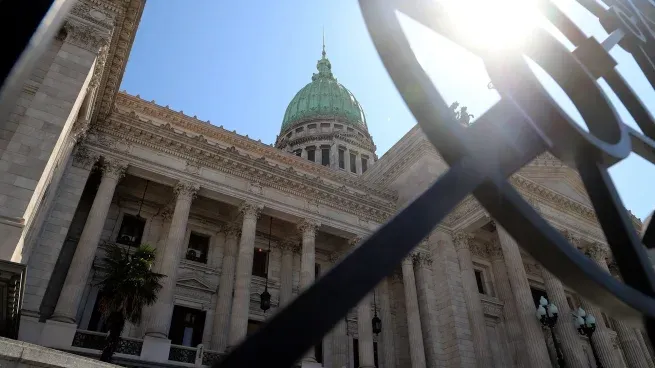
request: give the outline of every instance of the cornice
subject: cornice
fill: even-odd
[[[138,117],[117,112],[103,124],[95,126],[96,137],[89,140],[88,144],[98,145],[110,150],[125,151],[131,144],[136,144],[193,162],[196,166],[212,168],[263,186],[267,186],[294,195],[368,219],[378,222],[383,222],[395,212],[395,201],[378,199],[369,194],[351,190],[344,185],[335,185],[318,176],[314,177],[297,171],[291,166],[284,168],[262,156],[258,158],[239,152],[234,146],[223,148],[210,144],[203,136],[191,137],[183,132],[176,132],[170,125],[158,126],[140,121]]]
[[[108,55],[96,101],[97,106],[94,111],[90,121],[95,122],[109,115],[112,107],[114,99],[118,91],[125,69],[129,54],[130,53],[145,4],[145,0],[113,0],[109,1],[97,0],[86,0],[89,2],[108,11],[115,12],[113,36],[109,46]]]
[[[140,113],[158,119],[173,127],[199,134],[198,140],[214,139],[224,143],[264,157],[268,159],[292,166],[297,169],[362,191],[386,200],[395,201],[397,197],[394,191],[378,186],[371,185],[357,178],[308,161],[287,152],[282,151],[274,147],[238,134],[234,131],[230,132],[219,125],[219,127],[184,114],[128,94],[121,92],[116,97],[117,110],[115,114],[123,117],[128,116],[133,124],[140,125],[147,123],[152,126],[157,126],[152,122],[144,121],[135,114]],[[118,109],[125,109],[131,113],[120,113]]]

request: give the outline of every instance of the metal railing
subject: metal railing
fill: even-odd
[[[178,345],[171,344],[169,352],[168,360],[171,361],[194,364],[196,360],[196,357],[198,349],[196,348]]]
[[[610,36],[602,44],[587,36],[549,0],[538,0],[540,10],[577,48],[571,53],[546,30],[536,29],[526,35],[525,43],[500,55],[489,52],[461,35],[462,18],[456,19],[437,2],[428,0],[359,0],[366,25],[384,65],[424,133],[450,167],[436,182],[358,246],[354,251],[232,352],[217,366],[223,368],[253,366],[289,367],[326,334],[340,319],[401,262],[404,257],[467,195],[472,194],[496,221],[529,253],[552,273],[582,296],[619,318],[643,321],[651,341],[655,341],[655,274],[643,247],[655,248],[655,221],[651,222],[642,241],[622,203],[607,170],[633,152],[655,164],[655,124],[647,109],[614,68],[616,64],[608,52],[617,42],[634,56],[651,85],[655,88],[654,36],[646,22],[652,22],[655,9],[649,2],[629,0],[607,0],[608,10],[592,0],[577,0],[598,17]],[[616,280],[576,249],[535,211],[505,179],[544,151],[549,151],[579,173],[625,283]],[[456,122],[448,105],[419,64],[400,25],[396,12],[401,13],[472,52],[483,60],[494,88],[502,99],[469,127],[464,127]],[[533,60],[555,80],[574,103],[590,130],[585,132],[558,106],[528,67],[525,56]],[[602,77],[621,100],[644,133],[640,133],[624,124],[596,82]]]
[[[84,330],[77,330],[73,338],[72,347],[102,351],[105,347],[107,343],[106,341],[108,333]],[[116,353],[119,353],[129,355],[140,356],[143,344],[143,340],[139,339],[127,337],[121,337]]]

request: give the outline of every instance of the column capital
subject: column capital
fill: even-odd
[[[230,223],[226,223],[222,228],[221,231],[225,232],[227,236],[236,236],[236,237],[240,236],[241,232],[241,227],[239,224],[232,222],[228,222]]]
[[[472,234],[460,231],[457,232],[453,234],[453,239],[454,245],[456,250],[463,249],[469,249],[469,243],[474,237]]]
[[[562,229],[564,230],[561,230],[561,233],[571,245],[578,249],[582,249],[583,247],[583,243],[581,238],[576,234],[566,229]]]
[[[255,219],[255,220],[259,218],[263,209],[263,205],[255,202],[245,201],[239,206],[239,211],[244,218],[244,219],[248,218]]]
[[[606,263],[606,259],[609,255],[609,251],[606,246],[598,242],[594,242],[586,245],[584,249],[585,253],[593,260],[598,263]]]
[[[286,238],[282,240],[278,243],[278,247],[283,251],[296,252],[296,254],[299,250],[299,246],[300,240],[294,237],[290,238]]]
[[[183,181],[181,181],[176,184],[174,188],[174,192],[176,199],[188,199],[193,200],[196,196],[199,189],[199,185],[195,183]]]
[[[401,269],[397,268],[392,272],[392,273],[390,276],[391,282],[394,283],[402,283],[403,281],[402,277],[402,273]]]
[[[103,32],[96,28],[88,24],[87,24],[69,19],[64,23],[63,28],[66,34],[65,41],[94,53],[99,53],[100,48],[108,44],[111,34]]]
[[[416,253],[412,252],[407,256],[403,258],[402,263],[403,266],[408,265],[413,265],[414,259],[414,257]]]
[[[415,252],[412,256],[414,266],[418,268],[422,268],[431,266],[433,262],[430,254],[419,252]]]
[[[84,146],[78,145],[73,156],[73,166],[81,168],[88,170],[91,170],[94,165],[99,159],[100,155],[96,153],[91,151]]]
[[[354,247],[359,243],[362,241],[363,237],[358,235],[357,235],[352,238],[348,240],[348,242],[349,246]]]
[[[315,235],[316,231],[317,231],[321,224],[319,221],[312,219],[303,219],[297,226],[298,230],[303,234],[303,236],[307,234],[307,235],[311,234]]]
[[[89,89],[87,93],[92,93],[94,88],[96,88],[99,86],[104,68],[107,59],[109,47],[106,45],[100,47],[96,61],[91,81],[89,83]]]
[[[128,165],[127,162],[120,160],[112,158],[107,158],[105,157],[103,161],[102,171],[103,177],[107,177],[112,178],[116,180],[120,180],[124,175]]]

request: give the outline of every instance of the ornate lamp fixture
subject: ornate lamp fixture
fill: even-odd
[[[268,284],[268,275],[270,260],[271,243],[272,229],[272,222],[274,218],[270,217],[269,227],[268,246],[268,251],[266,259],[266,272],[265,289],[260,296],[260,307],[265,313],[271,306],[271,294],[269,293],[267,288]]]
[[[603,368],[595,347],[591,339],[592,336],[596,328],[596,321],[594,316],[586,313],[586,311],[580,307],[577,312],[577,317],[575,323],[579,333],[584,336],[586,336],[589,340],[596,365],[597,368]]]
[[[376,294],[375,289],[374,291],[374,316],[371,321],[372,323],[372,327],[373,333],[377,335],[378,334],[380,333],[382,329],[381,320],[377,315]]]
[[[541,296],[537,310],[536,316],[543,326],[548,327],[550,330],[553,341],[555,347],[557,358],[558,367],[562,368],[565,367],[565,362],[558,343],[556,336],[554,332],[554,327],[557,321],[558,317],[558,309],[554,303],[549,303],[547,299],[543,296]]]

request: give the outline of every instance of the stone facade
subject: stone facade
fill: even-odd
[[[286,125],[272,146],[117,90],[143,7],[143,1],[80,0],[23,90],[23,94],[0,138],[0,250],[3,258],[28,264],[27,281],[19,339],[84,355],[97,356],[98,344],[104,337],[96,303],[102,292],[96,285],[104,273],[98,263],[110,243],[129,248],[143,242],[157,248],[156,270],[168,276],[156,304],[146,308],[141,326],[127,325],[118,359],[125,364],[174,365],[178,363],[208,365],[287,303],[443,173],[448,167],[416,126],[379,159],[358,103],[349,108],[359,114],[356,125],[346,116],[314,116],[302,107],[303,97],[324,91],[344,92],[333,77],[324,51],[318,72],[293,107],[294,116],[303,117]],[[565,312],[588,304],[537,264],[505,231],[494,223],[471,196],[461,202],[406,260],[299,362],[304,366],[359,367],[548,367],[556,364],[551,336],[534,317],[536,296],[547,294]],[[578,174],[546,153],[512,176],[510,182],[548,221],[580,248],[593,249],[594,260],[605,270],[611,256]],[[627,326],[589,304],[600,324],[598,333],[591,341],[608,367],[652,367],[653,356],[643,331]],[[562,315],[556,333],[570,366],[594,367],[589,342],[577,334],[568,315]],[[271,293],[271,310],[259,309],[260,294],[266,289]],[[375,313],[382,319],[382,332],[375,336],[369,321]]]

